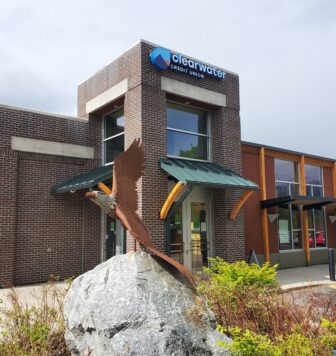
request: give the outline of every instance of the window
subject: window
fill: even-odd
[[[204,160],[208,160],[209,150],[208,122],[207,117],[207,113],[204,111],[176,104],[168,103],[167,110],[167,152],[168,156],[184,157],[188,158]]]
[[[316,196],[320,197],[323,196],[323,189],[322,172],[321,168],[316,166],[309,165],[305,165],[306,187],[306,194],[309,196]]]
[[[289,204],[287,206],[277,207],[278,217],[278,226],[279,246],[280,250],[297,249],[302,249],[301,211],[300,207]],[[277,197],[291,195],[299,194],[299,185],[298,164],[295,162],[275,159],[275,166],[276,190]]]
[[[104,164],[109,164],[113,162],[118,155],[124,151],[124,112],[122,108],[109,114],[104,117],[104,124],[103,147],[103,156]]]
[[[298,164],[295,162],[275,159],[275,165],[276,185],[277,197],[282,196],[299,194],[299,185]]]
[[[327,247],[326,235],[325,220],[325,211],[323,207],[322,208],[308,210],[308,222],[309,244],[310,248]],[[314,166],[310,165],[305,165],[306,187],[306,192],[307,196],[312,196],[321,197],[324,195],[323,188],[323,184],[322,171],[321,167]]]

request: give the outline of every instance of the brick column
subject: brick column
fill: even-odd
[[[165,94],[158,88],[146,84],[142,84],[128,91],[125,96],[125,149],[132,143],[134,139],[140,137],[144,143],[146,162],[145,176],[138,182],[139,210],[139,214],[146,227],[149,232],[151,239],[160,250],[165,251],[165,229],[164,222],[159,219],[159,212],[164,201],[167,195],[167,179],[166,175],[159,167],[159,159],[166,155],[166,101]],[[127,251],[133,250],[133,239],[128,234],[127,239]]]
[[[142,218],[150,234],[152,240],[159,250],[165,252],[166,245],[165,222],[159,219],[159,213],[161,208],[167,197],[168,191],[167,174],[160,169],[159,164],[160,157],[166,156],[166,129],[167,125],[166,112],[166,100],[165,93],[158,88],[147,85],[143,85],[142,100],[142,134],[143,139],[146,144],[145,148],[146,152],[146,171],[142,181]]]
[[[243,213],[240,211],[235,220],[228,220],[228,215],[241,195],[241,191],[233,189],[214,189],[214,253],[228,261],[232,262],[238,259],[243,259],[245,254],[245,243]],[[241,174],[242,170],[241,142],[240,137],[240,126],[239,109],[225,107],[215,110],[212,114],[211,120],[212,154],[212,161],[232,169],[236,174]]]
[[[15,276],[15,251],[16,229],[16,199],[17,177],[17,170],[18,160],[16,152],[5,149],[0,151],[0,173],[1,171],[0,179],[1,193],[0,216],[0,248],[2,252],[0,260],[0,287],[4,287],[13,285]]]

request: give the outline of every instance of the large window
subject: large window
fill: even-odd
[[[310,248],[316,248],[323,247],[327,246],[326,236],[325,219],[325,211],[323,207],[322,208],[308,210],[308,222],[309,244]],[[322,170],[320,167],[309,165],[305,165],[306,187],[306,192],[307,196],[321,197],[324,195],[323,190],[323,183]]]
[[[279,246],[280,250],[297,249],[302,248],[302,239],[301,216],[301,208],[297,206],[292,206],[290,203],[284,206],[278,207],[278,224]],[[299,194],[299,183],[298,166],[296,162],[275,159],[276,190],[277,197],[291,195]]]
[[[109,164],[113,162],[116,157],[124,151],[124,112],[122,108],[109,114],[104,117],[104,124],[103,147],[103,154],[104,164]]]
[[[170,156],[183,157],[204,160],[208,160],[209,150],[208,122],[207,117],[207,113],[204,111],[176,104],[168,103],[167,110],[167,154]]]
[[[276,186],[277,196],[283,196],[299,194],[299,185],[298,164],[295,162],[289,161],[276,159],[275,162]]]

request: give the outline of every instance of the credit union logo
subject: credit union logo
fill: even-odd
[[[193,59],[188,58],[181,54],[172,52],[168,49],[159,47],[153,49],[150,54],[150,59],[152,64],[156,69],[161,70],[165,70],[167,69],[172,70],[192,76],[197,78],[202,79],[206,76],[221,80],[225,78],[225,72],[212,66],[199,62]]]
[[[151,51],[150,56],[151,62],[155,68],[160,70],[164,70],[169,68],[171,59],[171,55],[170,50],[163,48],[155,48],[155,49]]]

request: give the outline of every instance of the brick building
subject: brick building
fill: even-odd
[[[64,278],[82,273],[117,253],[123,253],[133,248],[132,239],[127,235],[119,222],[106,216],[93,204],[84,198],[85,190],[95,189],[100,180],[110,185],[113,160],[136,138],[140,137],[145,147],[146,163],[145,175],[138,184],[139,200],[139,213],[157,247],[195,270],[199,270],[209,256],[220,256],[229,261],[243,259],[252,248],[259,256],[280,263],[282,267],[325,262],[327,245],[336,247],[333,226],[326,216],[332,215],[335,177],[334,161],[275,149],[240,141],[240,126],[239,79],[237,74],[160,47],[145,41],[140,41],[110,64],[78,86],[78,117],[65,117],[0,105],[0,179],[2,190],[0,213],[0,285],[36,283],[47,280],[51,273]],[[294,172],[305,165],[305,157],[307,165],[322,167],[324,184],[311,184],[312,194],[303,190],[304,181],[283,181],[275,176],[275,168],[288,161],[293,160],[293,180],[300,176]],[[278,201],[268,208],[269,200],[282,196],[286,187],[299,186],[301,200]],[[173,204],[167,211],[161,210],[167,199]],[[293,222],[294,218],[307,227],[294,227]],[[313,196],[302,204],[302,194]],[[305,218],[319,222],[305,225]],[[324,230],[317,225],[324,220]],[[269,218],[277,214],[271,224]]]

